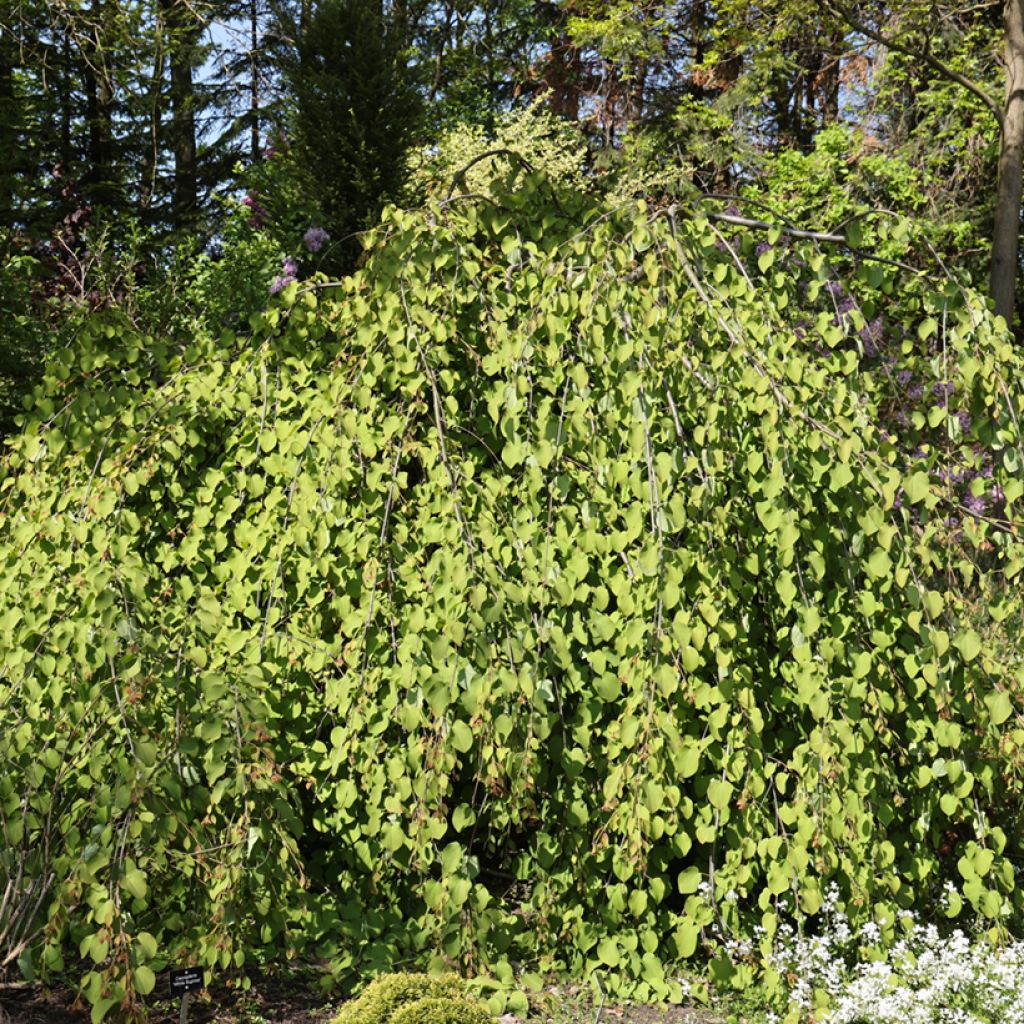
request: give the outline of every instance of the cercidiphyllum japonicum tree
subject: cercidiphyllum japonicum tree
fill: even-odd
[[[243,336],[198,332],[184,343],[139,335],[111,318],[54,362],[35,411],[3,462],[0,570],[2,872],[13,881],[0,916],[5,953],[28,971],[58,971],[68,951],[94,962],[82,983],[98,1014],[152,988],[154,969],[188,955],[216,973],[305,946],[331,955],[338,976],[431,957],[510,982],[512,960],[543,970],[606,970],[605,989],[678,999],[678,963],[708,951],[719,979],[742,985],[756,968],[721,956],[723,938],[772,932],[781,915],[813,918],[833,880],[854,922],[874,913],[889,936],[897,907],[933,908],[948,879],[964,892],[964,912],[1004,924],[1022,909],[1012,864],[1021,856],[1020,656],[1003,631],[1019,619],[1022,361],[976,295],[948,281],[761,232],[727,234],[692,210],[609,209],[526,176],[495,201],[464,199],[384,216],[354,277],[288,286]],[[911,247],[878,223],[872,243],[891,254]]]

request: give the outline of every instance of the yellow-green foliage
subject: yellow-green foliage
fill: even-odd
[[[49,370],[28,423],[0,460],[0,877],[23,879],[16,918],[44,931],[20,962],[39,973],[85,963],[81,988],[97,1022],[130,994],[149,995],[165,962],[195,962],[212,976],[285,951],[305,955],[333,944],[331,972],[340,979],[445,955],[510,984],[517,962],[544,973],[593,975],[616,997],[681,1000],[683,961],[708,957],[730,985],[753,981],[753,963],[730,964],[722,941],[771,942],[774,929],[816,924],[834,884],[853,931],[870,921],[893,943],[901,909],[932,910],[950,881],[946,912],[1008,926],[1024,919],[1024,651],[1008,640],[1024,618],[1024,356],[979,297],[951,282],[772,234],[735,232],[691,209],[609,208],[525,174],[498,202],[464,199],[417,213],[389,211],[351,279],[291,284],[238,335],[152,338],[112,316],[92,319]],[[867,219],[849,237],[901,263],[922,258],[899,224]],[[404,1002],[445,994],[403,978]]]
[[[491,1016],[485,1006],[477,1001],[466,998],[431,997],[421,999],[401,1007],[391,1018],[389,1024],[489,1024]]]
[[[517,154],[533,168],[542,172],[553,185],[572,188],[585,187],[586,143],[578,128],[553,115],[540,98],[524,109],[510,112],[497,120],[490,135],[481,126],[461,125],[448,131],[432,146],[424,150],[413,160],[412,192],[444,196],[458,172],[468,167],[457,191],[490,195],[497,179],[508,170],[518,170],[518,165],[505,154],[473,163],[484,154],[496,150],[505,150]]]
[[[397,1019],[400,1012],[427,1004],[421,1012],[402,1017],[406,1024],[444,1024],[484,1024],[487,1015],[482,1006],[467,1001],[463,980],[453,974],[434,977],[421,973],[395,973],[383,975],[374,980],[358,998],[344,1005],[332,1024],[388,1024]]]

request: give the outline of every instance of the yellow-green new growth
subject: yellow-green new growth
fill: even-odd
[[[389,1024],[491,1024],[491,1015],[482,1003],[464,996],[459,998],[445,997],[433,997],[423,998],[399,1008],[392,1016]]]
[[[462,979],[454,975],[434,977],[421,973],[395,973],[381,976],[373,981],[358,998],[346,1004],[334,1019],[334,1024],[397,1024],[400,1014],[405,1024],[485,1024],[489,1017],[483,1006],[468,999]],[[422,1007],[419,1011],[406,1013],[417,1007]]]

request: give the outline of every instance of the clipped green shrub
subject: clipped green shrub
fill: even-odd
[[[488,1024],[494,1019],[483,1004],[463,998],[444,998],[435,997],[421,999],[403,1006],[394,1013],[390,1020],[390,1024]]]
[[[401,1011],[427,1003],[458,1008],[453,1012],[465,1014],[465,1006],[475,1007],[466,998],[464,982],[455,975],[430,976],[425,973],[387,973],[373,980],[359,997],[344,1005],[334,1020],[334,1024],[391,1024]],[[479,1024],[475,1018],[454,1015],[451,1019],[452,1024]],[[416,1024],[417,1017],[413,1017],[406,1024]]]
[[[901,907],[928,911],[951,880],[960,894],[947,910],[1011,923],[1024,905],[1014,866],[1024,858],[1021,653],[1011,639],[1020,615],[1023,360],[981,298],[956,282],[770,234],[742,235],[689,210],[615,209],[521,178],[495,202],[466,200],[386,217],[353,278],[287,288],[240,333],[200,331],[182,346],[97,318],[51,367],[33,418],[3,462],[0,497],[0,873],[17,881],[17,952],[24,972],[59,972],[68,953],[85,960],[82,988],[97,1014],[152,989],[156,970],[187,959],[214,974],[301,950],[329,957],[340,982],[402,963],[455,965],[510,986],[515,961],[541,972],[601,973],[605,991],[680,999],[680,964],[708,953],[723,983],[749,982],[755,959],[731,964],[720,952],[730,938],[769,944],[781,921],[813,925],[830,882],[855,928],[874,914],[888,938]],[[851,225],[851,238],[906,264],[920,261],[904,231]]]

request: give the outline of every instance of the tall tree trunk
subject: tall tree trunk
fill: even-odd
[[[13,219],[14,194],[17,169],[17,155],[20,150],[19,129],[14,87],[14,66],[15,54],[8,30],[0,28],[0,138],[2,145],[0,156],[0,226],[9,226]]]
[[[196,153],[195,98],[193,75],[194,50],[197,34],[194,16],[186,0],[161,0],[170,57],[171,147],[174,163],[174,179],[172,209],[174,225],[179,228],[188,226],[194,218],[198,204],[198,183]]]
[[[1024,0],[1006,0],[1004,9],[1006,86],[991,255],[990,294],[994,301],[996,311],[1012,326],[1017,278],[1024,165]]]
[[[59,162],[63,172],[68,173],[73,163],[74,157],[73,143],[74,95],[76,86],[75,75],[75,63],[72,56],[72,43],[66,31],[62,34],[62,59],[58,86],[59,90],[60,123]]]
[[[113,123],[114,89],[110,65],[111,55],[105,48],[100,28],[106,29],[113,20],[106,0],[100,0],[92,6],[96,21],[88,45],[83,47],[82,69],[86,106],[88,148],[87,152],[88,168],[83,177],[89,199],[98,205],[112,207],[116,205],[118,197],[114,166],[114,140]]]
[[[250,161],[255,164],[260,159],[260,103],[258,50],[259,40],[259,15],[258,0],[250,0],[249,10],[250,26],[250,68]]]
[[[83,64],[83,74],[88,130],[88,168],[83,177],[89,198],[98,205],[110,207],[116,203],[116,186],[114,181],[112,111],[113,93],[109,75],[102,62],[106,59],[103,54],[94,52]]]
[[[148,137],[143,151],[139,203],[140,210],[148,211],[153,203],[156,192],[156,184],[161,142],[162,102],[164,75],[164,37],[162,15],[157,9],[154,33],[154,56],[150,87],[150,105],[147,130]]]

